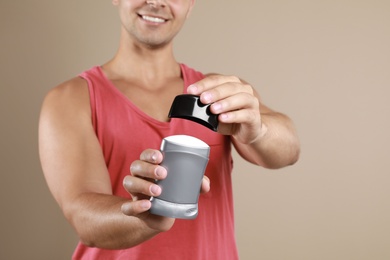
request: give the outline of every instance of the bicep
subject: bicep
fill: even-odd
[[[76,87],[70,84],[55,89],[50,92],[45,99],[42,108],[39,126],[39,144],[40,156],[43,172],[49,188],[56,200],[62,208],[68,203],[83,193],[90,192],[108,194],[112,193],[109,177],[100,146],[92,126],[90,114],[88,91],[86,87]]]

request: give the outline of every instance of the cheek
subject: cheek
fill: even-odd
[[[139,8],[144,2],[144,0],[125,0],[127,1],[116,0],[119,2],[118,7],[119,13],[122,21],[126,21],[130,20],[133,15],[133,14],[137,8]]]
[[[177,19],[184,20],[188,17],[189,14],[191,9],[191,5],[190,2],[192,1],[180,0],[168,0],[171,11]]]
[[[135,3],[139,1],[120,1],[121,4],[120,5],[122,9],[129,10],[133,8],[134,8],[134,6],[138,3]]]
[[[136,9],[141,7],[145,4],[145,0],[113,0],[113,3],[116,2],[118,3],[115,5],[119,6],[120,9],[128,11]]]

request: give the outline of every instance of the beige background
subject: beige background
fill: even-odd
[[[390,122],[390,2],[386,0],[293,0],[263,1],[199,0],[193,14],[176,42],[177,59],[205,72],[217,72],[237,75],[252,83],[268,105],[291,116],[296,123],[302,143],[302,155],[299,163],[292,167],[274,171],[254,167],[236,157],[234,172],[237,240],[242,259],[293,260],[390,259],[390,136],[389,132]],[[37,149],[37,127],[38,115],[43,96],[50,88],[92,66],[103,63],[113,55],[117,48],[119,27],[116,11],[108,1],[87,0],[79,1],[26,0],[22,1],[0,1],[0,53],[1,71],[0,107],[1,119],[0,244],[0,259],[70,259],[77,238],[48,192],[39,164]]]

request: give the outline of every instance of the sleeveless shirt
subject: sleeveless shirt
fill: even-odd
[[[149,116],[138,108],[134,103],[115,87],[113,83],[107,78],[100,67],[96,66],[79,75],[87,81],[89,91],[92,122],[103,152],[105,161],[110,177],[113,195],[131,199],[122,184],[123,178],[130,174],[129,169],[132,162],[138,159],[141,152],[147,148],[159,149],[162,139],[167,136],[180,134],[189,135],[200,139],[210,145],[210,153],[209,160],[205,173],[210,179],[211,185],[210,192],[200,195],[198,203],[199,213],[195,220],[185,220],[177,219],[170,230],[159,234],[144,243],[128,249],[114,250],[91,248],[79,243],[73,255],[73,259],[147,259],[168,259],[221,260],[238,259],[238,254],[235,239],[232,186],[231,174],[232,170],[231,142],[230,137],[219,134],[197,123],[188,120],[171,118],[169,122],[159,121]],[[184,64],[180,64],[184,85],[183,94],[188,86],[204,78],[203,74],[190,68]]]

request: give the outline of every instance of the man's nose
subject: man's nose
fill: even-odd
[[[164,0],[146,0],[146,4],[147,4],[153,7],[160,7],[158,6],[162,7],[166,6],[166,1]]]

